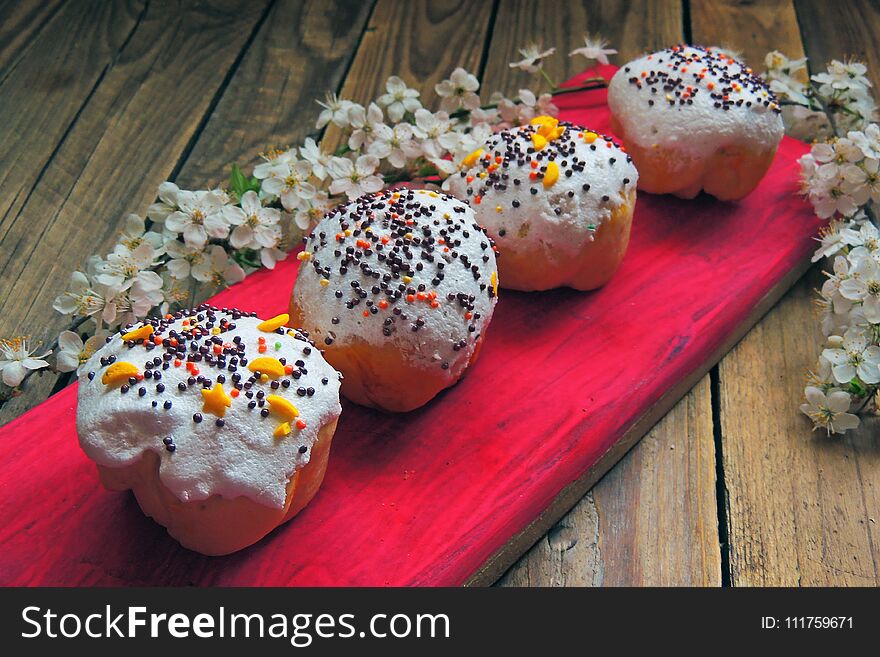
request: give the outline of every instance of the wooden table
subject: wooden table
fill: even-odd
[[[759,71],[766,51],[777,49],[792,57],[809,56],[815,71],[832,57],[854,56],[867,60],[875,87],[880,83],[880,7],[870,2],[674,0],[590,1],[221,0],[205,3],[79,0],[0,1],[0,315],[0,335],[28,334],[49,341],[64,325],[50,304],[89,254],[109,250],[128,211],[143,212],[164,179],[194,189],[222,181],[232,161],[250,165],[267,147],[296,144],[313,131],[318,99],[330,90],[362,103],[376,96],[392,73],[427,92],[459,64],[478,74],[488,92],[498,89],[510,95],[533,81],[507,65],[528,42],[537,40],[560,51],[546,68],[558,80],[578,72],[584,61],[566,57],[586,32],[603,34],[620,52],[616,62],[681,41],[722,45],[737,50]],[[843,440],[811,433],[808,421],[797,412],[804,374],[818,356],[819,334],[809,300],[822,275],[815,267],[666,417],[498,582],[502,585],[880,585],[880,448],[878,419]],[[0,425],[29,409],[68,382],[50,375],[32,379],[28,393],[0,409]],[[339,136],[331,130],[323,138],[333,144]]]

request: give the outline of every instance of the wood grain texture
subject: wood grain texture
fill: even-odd
[[[64,3],[64,0],[3,0],[0,4],[0,14],[3,18],[0,28],[0,84],[4,80],[8,73]]]
[[[434,86],[449,75],[459,65],[473,72],[478,70],[484,43],[488,37],[493,3],[488,1],[450,0],[379,0],[376,4],[367,28],[339,96],[365,105],[383,93],[385,82],[392,74],[402,78],[409,86],[422,92],[424,104],[436,97]],[[323,147],[334,151],[341,143],[341,131],[331,124],[324,134]]]
[[[587,295],[561,289],[541,295],[507,293],[496,314],[478,364],[458,384],[415,413],[391,416],[345,403],[323,487],[311,505],[293,521],[248,550],[223,558],[204,558],[181,549],[137,510],[130,497],[101,491],[90,463],[77,446],[73,428],[75,388],[68,388],[0,431],[0,575],[2,583],[157,584],[460,584],[468,580],[529,526],[559,499],[565,501],[554,521],[587,491],[574,485],[605,473],[637,439],[644,435],[728,348],[776,296],[812,244],[810,237],[818,223],[794,194],[794,159],[804,152],[803,145],[785,139],[771,171],[756,192],[735,207],[704,197],[691,202],[647,195],[639,200],[643,221],[634,224],[631,247],[619,273],[609,285]],[[217,305],[248,307],[267,317],[286,308],[298,260],[290,258],[271,272],[259,272],[218,296]],[[602,91],[566,98],[563,116],[577,122],[589,114],[598,130],[607,130],[609,118]],[[11,435],[45,435],[42,441],[15,441]]]
[[[58,92],[62,110],[73,101],[59,81],[94,58],[82,44],[80,32],[94,30],[100,42],[124,37],[125,30],[102,14],[85,14],[81,28],[60,34],[58,48],[36,48],[19,65],[0,90],[17,85],[23,75],[18,116],[21,131],[0,138],[0,150],[16,159],[0,173],[0,211],[5,212],[0,227],[0,335],[30,334],[47,342],[65,326],[66,320],[52,310],[52,300],[66,289],[71,272],[82,266],[87,255],[106,252],[115,241],[123,219],[130,212],[143,212],[197,131],[224,79],[265,9],[267,3],[224,0],[207,6],[151,3],[120,50],[109,55],[96,46],[103,72],[65,132],[64,138],[33,122],[54,111],[51,98]],[[0,424],[46,397],[55,377],[48,375],[30,381],[28,392],[0,409]],[[29,174],[19,171],[36,156],[28,154],[28,142],[52,137],[55,147],[45,155],[41,170],[33,172],[27,187],[21,187]],[[44,50],[66,59],[49,64],[52,76],[36,70],[43,65]],[[45,86],[45,92],[34,92],[34,76]],[[73,20],[61,13],[52,21]],[[122,7],[121,3],[101,3],[107,7]]]
[[[682,8],[680,0],[638,0],[634,2],[583,0],[550,3],[525,0],[500,0],[486,62],[484,77],[487,94],[496,90],[512,96],[521,88],[534,89],[538,83],[531,74],[509,67],[509,63],[523,59],[518,50],[532,43],[543,44],[545,48],[555,47],[557,52],[546,60],[545,69],[553,80],[560,82],[584,70],[589,62],[580,56],[569,57],[571,51],[584,45],[584,34],[601,34],[619,53],[611,59],[620,64],[645,52],[679,42],[683,39]]]
[[[875,438],[880,432],[880,420],[874,418],[845,440],[811,431],[811,422],[799,412],[806,372],[813,368],[823,339],[810,302],[815,287],[821,285],[822,275],[815,267],[720,365],[720,392],[725,480],[728,493],[731,577],[733,585],[807,586],[878,585],[880,581],[877,564],[880,559],[880,533],[876,524],[880,513],[880,449]]]
[[[722,582],[715,495],[715,461],[709,379],[707,375],[558,523],[498,582],[504,586],[717,586]]]
[[[731,584],[736,585],[875,585],[878,581],[878,537],[876,523],[880,477],[876,439],[878,427],[876,419],[845,441],[811,433],[809,421],[798,412],[806,372],[813,367],[822,341],[810,300],[813,289],[822,283],[815,267],[719,365],[719,401],[730,551]],[[722,18],[736,25],[743,41],[733,41],[732,47],[746,49],[752,59],[762,60],[762,53],[777,48],[792,57],[810,54],[814,72],[828,58],[852,52],[855,44],[839,39],[842,32],[870,48],[870,37],[858,27],[863,19],[870,26],[870,11],[858,18],[839,16],[852,10],[852,4],[798,3],[797,17],[803,29],[803,45],[797,37],[797,23],[788,2],[767,6],[693,3],[694,21],[704,32],[694,37],[711,41],[729,33]],[[811,32],[824,25],[824,32]]]
[[[880,84],[880,5],[872,0],[850,0],[838,3],[815,0],[796,0],[795,5],[804,43],[805,51],[810,60],[811,70],[817,72],[824,69],[826,63],[832,59],[857,59],[866,63],[868,68],[868,76],[874,86],[875,96]]]
[[[0,229],[5,237],[30,196],[55,150],[59,148],[67,133],[137,22],[143,2],[120,3],[86,2],[68,6],[53,18],[37,35],[29,51],[5,77],[0,85],[0,112],[5,118],[0,127]],[[8,278],[15,244],[0,243],[0,277]]]
[[[708,382],[706,377],[582,500],[498,582],[502,585],[651,585],[720,585],[720,552],[718,541],[712,413]],[[547,11],[544,3],[502,1],[499,6],[488,53],[484,81],[511,95],[524,86],[534,87],[536,81],[528,74],[509,67],[508,62],[518,59],[518,48],[539,41],[558,50],[545,64],[552,79],[562,80],[582,71],[587,60],[567,54],[583,44],[584,33],[600,34],[621,52],[613,59],[621,63],[646,51],[662,48],[683,39],[681,2],[568,2],[555,4],[553,11]],[[659,527],[676,527],[684,530],[668,535],[657,531]]]
[[[763,71],[765,54],[774,49],[782,52],[791,58],[803,57],[803,48],[794,7],[791,0],[763,0],[756,2],[749,0],[700,0],[691,4],[690,14],[692,36],[695,43],[723,46],[739,53],[745,61],[757,71]]]
[[[317,1],[283,0],[273,7],[209,119],[177,177],[178,184],[185,188],[195,188],[227,179],[231,162],[245,166],[256,162],[260,153],[269,149],[301,143],[306,136],[315,132],[314,125],[321,107],[314,101],[339,88],[365,27],[373,3],[360,0]]]

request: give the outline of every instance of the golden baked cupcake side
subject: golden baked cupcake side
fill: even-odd
[[[463,160],[460,172],[449,177],[445,184],[453,194],[469,202],[474,209],[477,220],[495,240],[502,256],[499,260],[500,278],[503,288],[530,291],[566,286],[581,290],[590,290],[605,284],[613,276],[627,249],[639,175],[630,158],[610,138],[593,131],[545,115],[533,119],[530,125],[506,130],[493,135],[486,145]]]
[[[693,198],[702,190],[722,200],[740,199],[753,191],[768,170],[784,132],[778,101],[765,82],[749,68],[718,48],[694,46],[675,46],[629,62],[614,75],[609,86],[608,102],[612,115],[612,129],[621,139],[639,171],[639,189],[651,193],[669,193],[684,198]]]
[[[301,332],[286,328],[287,314],[263,321],[250,312],[205,306],[141,323],[113,336],[83,367],[78,390],[77,427],[81,448],[96,463],[104,486],[113,490],[132,490],[144,512],[161,524],[184,546],[208,555],[228,554],[254,543],[302,509],[316,493],[325,473],[333,434],[340,411],[338,374]]]
[[[358,404],[401,413],[423,405],[444,389],[454,384],[477,357],[496,302],[498,279],[493,242],[475,221],[472,209],[449,195],[427,190],[398,189],[364,196],[328,213],[306,240],[289,310],[293,321],[302,326],[322,349],[328,361],[343,373],[342,394]]]

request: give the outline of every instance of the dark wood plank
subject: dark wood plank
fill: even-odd
[[[567,56],[570,51],[583,45],[583,36],[588,33],[602,35],[619,52],[612,60],[620,64],[646,51],[662,48],[683,39],[681,0],[642,0],[627,2],[584,0],[552,4],[522,0],[501,0],[495,22],[484,77],[489,92],[498,90],[510,95],[525,87],[534,89],[536,82],[530,74],[509,67],[508,63],[522,59],[518,50],[533,42],[557,49],[556,55],[546,60],[545,68],[551,78],[558,82],[583,71],[586,63],[584,58]]]
[[[810,431],[811,423],[798,412],[806,372],[814,366],[822,342],[817,320],[811,306],[812,289],[821,284],[821,277],[815,267],[719,365],[719,403],[730,552],[730,576],[732,585],[876,585],[879,535],[876,524],[880,470],[875,446],[876,420],[846,440],[830,439]],[[861,46],[872,51],[870,36],[859,26],[872,23],[867,6],[857,17],[852,3],[797,3],[797,17],[790,1],[761,4],[714,2],[693,4],[694,38],[709,42],[722,42],[744,51],[748,60],[760,66],[765,52],[775,48],[794,58],[809,53],[814,71],[820,69],[828,57],[841,57]],[[803,43],[797,30],[798,19],[803,30]]]
[[[715,462],[709,380],[707,375],[561,520],[508,571],[498,584],[507,586],[719,586],[722,579],[715,500]]]
[[[339,87],[355,53],[355,49],[365,28],[373,3],[357,0],[315,1],[283,0],[274,6],[209,120],[179,174],[177,182],[187,189],[227,179],[230,162],[237,162],[243,166],[257,161],[259,153],[269,148],[299,144],[312,132],[320,107],[315,101]]]
[[[47,164],[134,27],[136,27],[144,2],[108,3],[97,1],[67,5],[41,30],[29,49],[29,55],[21,59],[0,85],[0,112],[4,117],[0,130],[0,232],[5,234],[29,197]],[[0,258],[5,265],[14,252],[0,242]],[[0,269],[0,275],[9,276],[5,269]],[[4,332],[10,329],[4,322]]]
[[[0,14],[3,18],[0,28],[0,83],[2,81],[46,25],[55,16],[66,0],[4,0],[0,5]]]
[[[715,502],[715,470],[711,404],[707,376],[666,417],[498,582],[502,585],[620,584],[643,585],[654,583],[704,585],[720,585],[720,560]],[[536,80],[528,74],[511,68],[507,64],[520,58],[518,49],[535,40],[558,50],[545,64],[551,78],[560,81],[582,71],[587,61],[567,54],[583,44],[584,33],[600,34],[621,52],[612,60],[621,63],[650,49],[658,49],[683,40],[682,9],[679,1],[620,3],[572,2],[556,4],[551,12],[541,3],[502,0],[497,14],[484,77],[488,89],[513,94],[521,87],[535,88]],[[657,533],[657,527],[683,527],[681,532]]]
[[[875,586],[880,584],[880,531],[877,524],[880,506],[880,452],[877,442],[880,419],[872,418],[858,431],[841,440],[811,430],[811,422],[799,412],[806,372],[813,368],[823,341],[810,299],[824,278],[815,267],[720,364],[720,406],[723,436],[724,477],[728,494],[731,583],[738,586]]]
[[[488,33],[493,3],[485,1],[475,2],[464,0],[380,0],[376,5],[356,56],[339,96],[364,104],[384,93],[384,82],[392,75],[398,75],[411,87],[422,91],[425,103],[435,97],[434,86],[449,75],[456,66],[463,66],[473,73],[478,69],[484,44]],[[335,149],[340,143],[340,131],[331,124],[325,133],[323,144],[327,149]]]
[[[803,49],[797,19],[791,0],[763,0],[757,3],[746,0],[702,0],[691,4],[690,11],[693,41],[707,45],[717,45],[734,50],[757,71],[763,70],[764,57],[768,51],[776,49],[793,58],[802,57]]]
[[[857,59],[867,63],[868,75],[874,87],[875,93],[880,86],[880,5],[872,0],[850,0],[838,3],[819,0],[795,0],[795,6],[806,53],[809,58],[813,72],[823,70],[826,63],[832,59]]]
[[[0,89],[0,95],[20,108],[16,114],[22,133],[9,134],[5,124],[0,151],[16,158],[31,157],[28,134],[37,145],[52,137],[54,149],[39,174],[33,173],[28,186],[21,185],[18,160],[0,173],[0,199],[6,204],[0,230],[0,335],[24,333],[49,341],[66,323],[51,307],[54,297],[66,288],[71,271],[82,266],[88,254],[105,252],[114,241],[125,214],[146,208],[160,182],[166,179],[199,127],[232,66],[264,12],[268,3],[225,0],[206,6],[151,3],[123,48],[112,56],[97,84],[63,137],[33,122],[55,111],[53,102],[67,103],[65,76],[72,75],[95,58],[85,46],[56,47],[50,42],[35,45]],[[48,375],[32,381],[32,389],[0,410],[0,424],[38,403],[48,392],[55,378]],[[77,30],[96,31],[98,40],[114,40],[120,26],[99,13],[85,17]],[[56,20],[72,20],[79,17],[61,15]],[[5,88],[15,93],[5,97]]]

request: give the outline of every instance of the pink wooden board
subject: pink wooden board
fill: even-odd
[[[479,362],[459,384],[422,409],[406,415],[387,415],[345,403],[322,491],[302,514],[250,549],[223,558],[207,558],[181,548],[141,512],[131,495],[103,491],[93,466],[78,448],[74,425],[76,390],[72,385],[0,430],[0,583],[8,585],[455,585],[463,583],[492,555],[546,508],[563,488],[584,474],[668,389],[700,369],[750,315],[758,302],[811,251],[819,222],[797,195],[797,159],[808,148],[786,137],[771,170],[758,190],[738,204],[725,204],[703,196],[694,201],[640,194],[629,252],[615,279],[603,289],[589,294],[565,290],[536,294],[503,292]],[[272,272],[258,272],[213,301],[270,316],[285,311],[298,262],[291,257]],[[563,118],[607,132],[609,123],[604,90],[559,96]]]

